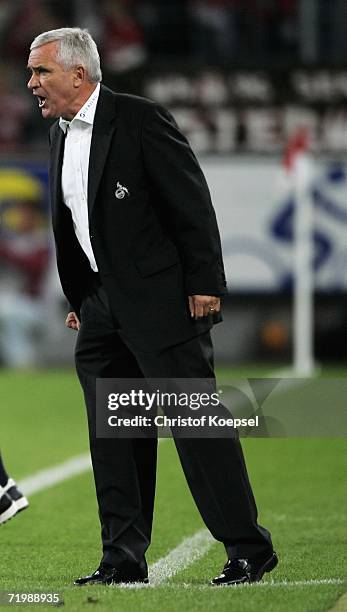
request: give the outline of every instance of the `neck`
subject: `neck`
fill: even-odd
[[[70,121],[74,118],[95,90],[98,84],[99,83],[92,83],[85,86],[82,91],[80,91],[77,97],[73,101],[71,107],[62,117],[64,119]]]

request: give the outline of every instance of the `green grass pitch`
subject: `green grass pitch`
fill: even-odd
[[[226,558],[221,544],[215,543],[206,555],[158,587],[133,588],[105,587],[76,588],[72,585],[73,579],[96,568],[100,559],[99,529],[92,476],[89,472],[73,478],[31,496],[29,509],[0,528],[0,591],[23,592],[59,592],[64,600],[64,609],[70,612],[90,609],[123,612],[161,611],[166,612],[198,611],[239,612],[322,612],[331,609],[346,589],[346,516],[346,440],[342,439],[247,439],[242,442],[260,514],[259,521],[271,530],[280,565],[260,584],[234,588],[211,588],[207,583],[221,568]],[[87,451],[87,435],[82,396],[74,373],[69,370],[25,373],[0,372],[1,414],[1,448],[11,473],[17,480]],[[160,444],[153,542],[148,553],[148,562],[153,563],[203,527],[186,485],[172,441],[166,440]],[[49,610],[53,607],[22,605],[25,610]],[[231,373],[225,369],[220,371],[221,379]],[[331,376],[347,374],[335,369]],[[238,371],[236,375],[246,375],[249,371]]]

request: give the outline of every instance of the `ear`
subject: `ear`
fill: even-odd
[[[86,72],[83,66],[79,65],[75,67],[73,75],[73,86],[77,88],[81,86],[84,81],[86,77]]]

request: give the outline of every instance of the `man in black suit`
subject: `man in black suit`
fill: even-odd
[[[78,331],[75,357],[78,375],[84,392],[87,410],[91,452],[102,532],[103,556],[99,568],[92,574],[76,580],[75,585],[149,581],[145,555],[151,538],[156,466],[156,439],[107,439],[96,436],[96,378],[214,378],[210,329],[220,318],[220,297],[226,290],[218,228],[207,185],[195,156],[168,111],[149,100],[113,92],[102,85],[98,51],[88,32],[75,28],[64,28],[39,35],[32,44],[28,64],[31,75],[28,86],[36,98],[44,118],[58,118],[50,130],[50,177],[53,223],[59,272],[63,290],[71,306],[66,322],[67,326]],[[257,511],[238,439],[176,438],[175,442],[188,484],[206,526],[226,548],[228,560],[221,575],[211,582],[216,585],[257,581],[277,564],[269,532],[257,524]]]

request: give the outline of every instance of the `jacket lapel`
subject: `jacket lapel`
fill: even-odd
[[[61,173],[63,160],[64,146],[64,134],[58,124],[56,124],[51,133],[52,142],[51,144],[50,167],[50,187],[53,223],[54,223],[57,217],[59,209],[59,204],[61,201]]]
[[[91,218],[96,197],[109,149],[116,127],[116,96],[107,88],[101,85],[100,93],[95,115],[93,129],[89,160],[88,183],[88,199],[89,219]]]

